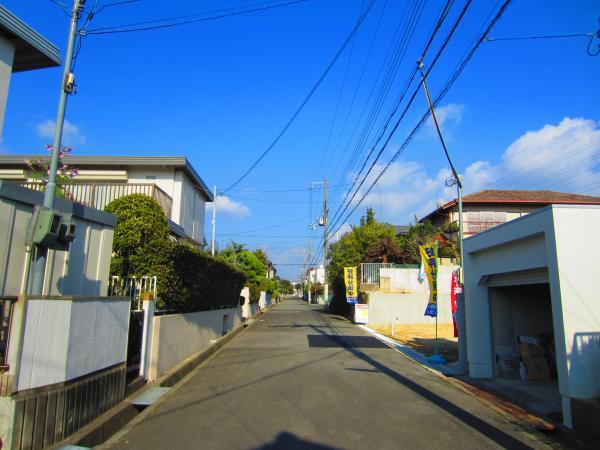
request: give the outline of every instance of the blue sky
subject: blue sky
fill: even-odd
[[[269,145],[315,83],[356,22],[368,0],[309,0],[287,7],[162,30],[85,37],[76,67],[78,93],[69,99],[65,140],[80,155],[186,155],[209,186],[229,187]],[[587,56],[588,38],[485,42],[440,104],[439,114],[449,147],[468,193],[487,187],[506,188],[551,189],[600,195],[600,57]],[[249,176],[219,201],[217,242],[222,245],[230,239],[265,248],[284,277],[296,278],[307,248],[306,237],[312,235],[313,255],[322,230],[310,231],[307,223],[316,219],[323,190],[313,192],[312,216],[309,221],[309,183],[326,178],[330,181],[331,213],[335,212],[356,170],[348,161],[361,162],[409,74],[444,2],[425,1],[402,61],[398,67],[366,144],[356,146],[375,97],[368,94],[379,91],[389,48],[398,45],[393,36],[419,1],[376,0],[357,34],[283,138]],[[432,209],[438,200],[453,196],[443,183],[450,173],[431,125],[427,123],[349,219],[338,224],[354,223],[370,204],[381,220],[404,225]],[[4,153],[39,153],[51,139],[61,68],[19,73],[12,78],[0,151]],[[490,36],[499,37],[546,35],[595,32],[599,28],[600,4],[596,0],[552,1],[514,0]],[[266,2],[239,0],[170,2],[144,0],[106,9],[92,20],[90,29]],[[496,0],[474,1],[427,81],[433,94],[437,93],[496,4]],[[69,19],[55,4],[45,0],[8,0],[4,5],[64,50]],[[379,161],[385,165],[427,107],[421,91]],[[430,53],[439,47],[464,2],[455,4]]]

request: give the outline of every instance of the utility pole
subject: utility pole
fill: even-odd
[[[61,80],[61,91],[59,100],[52,152],[48,177],[48,181],[44,195],[44,207],[50,209],[54,207],[55,194],[56,190],[56,175],[58,167],[58,158],[62,143],[62,136],[68,95],[74,93],[75,89],[74,75],[71,70],[74,45],[80,13],[84,6],[86,0],[74,0],[73,5],[62,79]],[[37,246],[32,285],[32,294],[42,294],[48,249],[47,247]]]
[[[308,265],[307,278],[308,298],[308,304],[311,304],[311,288],[310,284],[311,280],[311,241],[309,237],[308,242],[308,250],[307,257]]]
[[[432,102],[430,96],[423,70],[423,63],[421,58],[416,62],[421,75],[422,83],[434,124],[446,157],[451,169],[454,178],[446,185],[449,187],[456,184],[457,188],[457,197],[459,213],[458,222],[459,220],[459,247],[460,251],[459,282],[463,287],[463,291],[457,304],[459,336],[459,360],[457,364],[458,372],[461,373],[466,372],[467,365],[466,354],[466,310],[464,302],[465,297],[463,276],[464,278],[463,241],[463,222],[462,199],[462,182],[452,162],[440,129]]]
[[[328,216],[329,212],[328,203],[328,181],[324,179],[323,183],[324,187],[324,250],[323,254],[324,277],[324,300],[327,304],[328,296],[328,289],[327,268],[328,246]]]
[[[213,194],[213,201],[212,222],[212,236],[211,255],[214,256],[215,254],[215,249],[216,227],[216,205],[217,193],[217,189],[216,185],[214,185]]]

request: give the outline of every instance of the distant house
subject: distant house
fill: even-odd
[[[465,236],[474,235],[527,214],[533,211],[552,204],[593,205],[600,205],[600,197],[543,190],[484,190],[463,197],[463,223]],[[434,210],[419,220],[419,222],[429,221],[438,227],[453,223],[458,223],[458,201],[454,199],[439,206]]]
[[[79,168],[79,174],[74,180],[74,184],[66,186],[65,189],[74,201],[101,210],[114,199],[134,193],[145,194],[155,199],[161,206],[168,220],[173,237],[192,240],[199,246],[205,245],[204,225],[205,219],[205,203],[213,200],[212,194],[204,182],[185,157],[155,156],[72,156],[64,159],[64,163]],[[41,184],[31,179],[25,160],[40,158],[34,155],[0,155],[0,179],[13,181],[29,188],[39,190]]]
[[[319,283],[324,285],[325,270],[322,264],[317,267],[313,267],[308,269],[307,272],[307,277],[310,282],[314,284]]]
[[[60,66],[61,61],[58,48],[14,15],[4,7],[0,5],[0,138],[2,134],[2,130],[11,76],[13,73],[52,67]]]

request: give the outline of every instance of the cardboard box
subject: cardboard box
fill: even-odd
[[[541,357],[531,357],[529,358],[523,358],[523,362],[526,368],[528,380],[535,381],[550,381],[552,380],[548,364],[545,358]]]
[[[512,379],[516,380],[519,379],[519,370],[520,358],[518,354],[514,353],[497,353],[496,356],[496,363],[497,377],[507,379]]]
[[[540,345],[535,344],[521,343],[519,347],[521,358],[544,357],[545,351],[544,353],[544,348]]]

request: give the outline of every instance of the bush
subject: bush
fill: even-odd
[[[160,264],[170,242],[168,223],[163,211],[159,204],[151,198],[142,194],[133,194],[118,198],[107,205],[105,210],[116,215],[118,219],[113,238],[113,259],[111,263],[111,274],[123,276],[136,276],[147,275],[155,271],[155,265]]]
[[[260,297],[260,290],[256,284],[252,283],[247,287],[249,287],[249,291],[250,295],[249,303],[256,303],[259,301]]]
[[[157,274],[158,280],[158,287],[159,307],[180,312],[191,312],[214,309],[225,306],[237,306],[239,302],[240,292],[246,281],[246,276],[240,271],[225,262],[216,259],[205,253],[184,244],[173,243],[169,247],[165,256],[163,265]]]
[[[118,217],[113,240],[113,257],[111,261],[111,275],[127,276],[157,276],[157,285],[158,293],[157,306],[162,309],[173,310],[177,312],[192,312],[239,304],[240,292],[246,280],[245,274],[226,262],[218,260],[186,243],[172,242],[166,217],[157,202],[144,194],[133,194],[113,200],[105,209]]]

